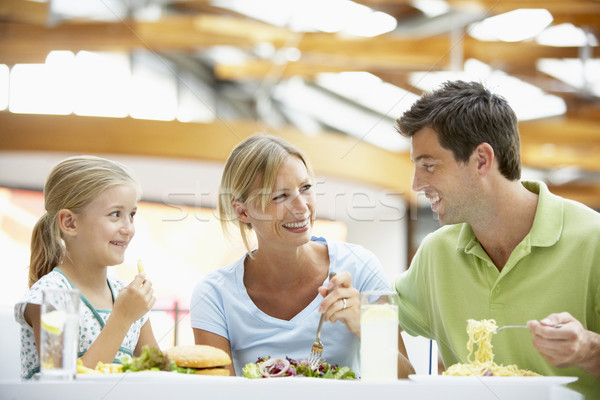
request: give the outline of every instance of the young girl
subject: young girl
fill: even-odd
[[[93,156],[80,156],[66,159],[55,166],[48,176],[44,190],[46,212],[35,225],[32,235],[29,274],[29,290],[21,301],[15,305],[15,317],[21,325],[21,378],[29,379],[39,370],[40,306],[44,288],[77,288],[81,293],[79,349],[79,356],[86,367],[94,368],[98,362],[113,363],[125,356],[139,356],[143,345],[158,347],[147,315],[155,301],[151,284],[142,272],[129,284],[107,277],[107,267],[120,264],[124,261],[124,253],[135,232],[134,221],[139,195],[139,187],[129,171],[119,163]]]

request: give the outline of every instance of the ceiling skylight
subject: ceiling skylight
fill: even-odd
[[[469,30],[469,34],[479,40],[490,41],[499,41],[514,42],[529,39],[534,37],[548,26],[553,20],[552,14],[544,9],[519,9],[487,18],[482,21],[472,25]]]
[[[332,128],[356,138],[357,142],[364,141],[375,145],[390,151],[407,151],[409,143],[396,132],[394,119],[400,115],[384,115],[356,105],[351,101],[340,101],[339,96],[333,95],[313,85],[306,84],[300,79],[291,79],[275,87],[274,99],[283,103],[293,111],[309,116],[323,125],[328,129]]]
[[[392,31],[396,28],[397,23],[396,19],[385,13],[377,11],[363,5],[347,0],[255,0],[251,1],[243,0],[216,0],[211,3],[215,6],[229,9],[277,26],[286,27],[294,31],[303,32],[319,31],[333,33],[341,33],[367,37],[371,37]]]
[[[565,114],[566,110],[566,104],[560,97],[544,93],[541,89],[511,76],[501,71],[495,70],[480,61],[470,59],[465,62],[464,71],[421,72],[411,74],[410,80],[411,84],[424,90],[429,91],[438,87],[444,82],[450,80],[478,81],[493,92],[503,96],[509,103],[514,110],[520,120],[528,120]]]
[[[537,63],[537,68],[541,71],[562,81],[585,94],[600,97],[600,74],[597,72],[600,71],[600,59],[592,59],[584,61],[577,59],[540,59]]]
[[[432,18],[449,12],[450,8],[449,4],[443,0],[413,0],[412,5],[417,8],[427,16],[427,17]]]
[[[536,41],[541,44],[551,46],[557,46],[582,47],[587,45],[592,46],[598,46],[598,43],[594,35],[569,23],[565,23],[548,27],[544,30],[536,37]]]
[[[379,78],[367,72],[343,72],[341,73],[327,73],[319,74],[316,80],[317,84],[339,95],[389,118],[396,119],[414,103],[418,98],[418,96],[389,83],[384,82]]]

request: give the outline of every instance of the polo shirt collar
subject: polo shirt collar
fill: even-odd
[[[535,181],[523,181],[522,184],[530,191],[539,195],[538,201],[538,205],[533,225],[529,234],[532,246],[543,247],[548,247],[553,245],[558,242],[563,229],[563,202],[561,198],[551,193],[543,182]]]
[[[553,245],[559,240],[563,227],[563,203],[561,198],[551,193],[543,182],[535,181],[522,181],[523,186],[533,193],[538,194],[538,204],[532,228],[524,240],[529,240],[531,246],[542,247],[548,247]],[[471,251],[479,243],[470,225],[466,223],[463,223],[458,236],[457,245],[457,250]]]

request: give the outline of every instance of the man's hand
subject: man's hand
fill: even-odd
[[[531,320],[526,323],[532,335],[533,345],[552,366],[562,367],[577,366],[600,378],[600,334],[586,330],[581,323],[567,312],[550,315],[541,321]],[[554,328],[558,324],[562,324],[560,328]]]

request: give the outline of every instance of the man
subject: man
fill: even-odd
[[[396,280],[395,286],[400,298],[400,323],[407,332],[436,340],[446,367],[459,362],[467,364],[466,331],[467,319],[495,319],[498,325],[527,324],[528,329],[506,329],[494,335],[492,342],[496,363],[532,370],[543,375],[576,375],[579,380],[570,386],[592,399],[600,397],[600,214],[578,203],[554,196],[542,182],[521,182],[520,147],[516,115],[504,99],[491,93],[478,83],[447,82],[438,90],[423,96],[397,121],[399,133],[411,139],[411,158],[415,165],[413,190],[423,192],[444,226],[426,237],[407,271]]]

